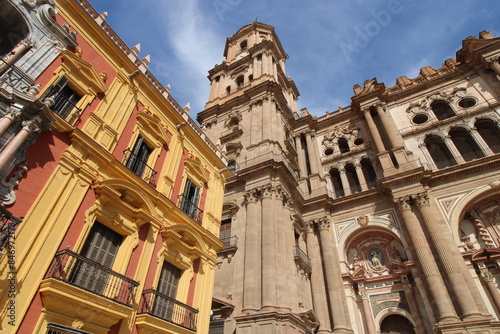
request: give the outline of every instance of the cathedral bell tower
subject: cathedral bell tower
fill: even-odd
[[[207,134],[225,153],[234,175],[227,180],[221,228],[221,236],[226,246],[219,254],[219,262],[217,267],[214,297],[224,305],[225,333],[266,333],[309,333],[317,326],[312,306],[311,290],[309,281],[311,269],[309,258],[300,250],[305,248],[305,225],[297,210],[303,205],[303,197],[298,186],[299,174],[295,144],[291,137],[291,126],[298,117],[296,102],[299,93],[293,81],[286,76],[285,63],[287,56],[272,26],[255,22],[241,28],[236,34],[227,39],[224,52],[225,60],[209,71],[211,89],[206,109],[198,115],[198,121]]]

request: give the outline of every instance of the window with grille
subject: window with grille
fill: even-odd
[[[54,101],[54,105],[50,108],[63,118],[66,119],[74,108],[76,107],[76,105],[81,98],[81,96],[72,89],[69,85],[69,81],[66,76],[62,76],[59,80],[44,93],[41,99],[42,101],[46,98],[52,98]]]
[[[131,152],[126,165],[128,169],[129,169],[137,175],[141,177],[144,172],[145,168],[147,167],[147,163],[152,150],[144,141],[144,137],[140,136],[137,140]]]
[[[224,242],[224,244],[226,247],[230,245],[231,231],[231,219],[229,218],[230,219],[225,219],[221,221],[221,226],[219,235],[219,239]]]
[[[188,214],[191,218],[196,219],[199,211],[198,205],[199,203],[201,188],[195,186],[191,179],[187,179],[186,184],[184,190],[181,208],[181,210]]]

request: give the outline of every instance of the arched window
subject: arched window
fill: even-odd
[[[475,126],[478,132],[486,143],[489,146],[493,153],[500,153],[500,131],[496,123],[491,120],[484,119],[476,121]]]
[[[414,326],[408,319],[400,315],[396,314],[392,314],[384,318],[380,326],[380,330],[381,334],[398,333],[415,334]]]
[[[247,40],[245,40],[241,42],[240,45],[240,49],[243,50],[247,49]]]
[[[341,153],[346,153],[350,151],[347,139],[343,138],[339,138],[338,143],[339,149]]]
[[[375,187],[376,186],[377,178],[376,173],[371,162],[368,158],[365,158],[361,160],[361,166],[363,174],[367,183],[367,188],[370,189]]]
[[[485,156],[478,145],[467,130],[463,128],[453,128],[449,133],[452,141],[461,155],[465,161],[469,161],[480,158]]]
[[[346,175],[349,185],[352,194],[353,193],[359,192],[361,191],[360,182],[357,175],[355,166],[352,164],[347,164],[345,167]]]
[[[245,76],[241,75],[236,78],[236,84],[238,88],[242,88],[244,85],[244,77]]]
[[[226,92],[228,95],[231,91],[231,88],[232,87],[228,86],[226,88]]]
[[[447,102],[440,100],[434,102],[430,105],[433,112],[438,120],[444,120],[452,117],[456,115]]]
[[[0,7],[0,56],[4,56],[11,52],[14,48],[17,45],[28,36],[29,28],[23,16],[19,12],[16,7],[9,2],[5,2]]]
[[[436,135],[429,135],[425,140],[425,145],[435,164],[438,169],[444,168],[449,166],[456,165],[456,162],[448,148],[442,138]]]
[[[335,196],[336,198],[345,196],[344,188],[342,182],[340,175],[340,173],[338,169],[334,168],[335,169],[330,170],[330,175],[332,183],[334,188]]]

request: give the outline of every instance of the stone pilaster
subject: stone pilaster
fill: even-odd
[[[328,309],[326,296],[324,276],[319,244],[315,230],[313,221],[306,222],[306,233],[307,251],[311,261],[311,284],[314,308],[320,324],[319,326],[318,333],[329,333],[331,328],[330,321],[328,314]]]
[[[375,328],[375,326],[370,306],[369,302],[369,298],[367,294],[366,293],[366,289],[362,286],[360,286],[359,291],[359,298],[361,299],[364,316],[366,325],[367,333],[368,334],[374,334],[376,333]]]
[[[405,280],[407,281],[403,281],[403,288],[411,310],[411,312],[416,324],[416,333],[419,334],[425,334],[425,329],[423,325],[422,320],[419,309],[414,296],[413,293],[413,289],[409,281]]]
[[[305,158],[305,152],[303,146],[302,148],[301,136],[299,135],[295,137],[296,148],[297,152],[299,169],[299,174],[301,178],[306,177],[307,177],[307,170]]]
[[[339,256],[337,250],[336,244],[331,236],[330,223],[327,217],[325,217],[317,221],[320,236],[323,264],[325,271],[326,282],[327,290],[331,308],[331,315],[333,322],[333,333],[351,333],[350,324],[347,311],[347,305],[344,286],[341,274]]]
[[[261,306],[261,270],[260,266],[261,260],[261,222],[260,218],[261,212],[260,193],[255,189],[244,193],[246,205],[246,223],[244,263],[243,302],[243,312],[250,312],[259,310]]]
[[[262,308],[267,310],[276,308],[277,302],[277,285],[278,283],[276,277],[279,277],[277,271],[278,263],[276,263],[277,255],[277,242],[275,238],[277,234],[275,222],[275,213],[277,210],[275,206],[274,198],[276,190],[270,184],[262,188],[261,192],[262,204],[261,220],[262,224],[261,236],[262,240]]]

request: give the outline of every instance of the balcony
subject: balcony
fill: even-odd
[[[2,59],[0,59],[0,85],[5,83],[9,86],[22,92],[26,93],[30,87],[34,85],[35,81],[22,70],[14,65],[9,64]]]
[[[159,173],[147,164],[147,160],[142,159],[137,155],[133,153],[130,149],[126,149],[123,153],[123,157],[122,162],[126,167],[139,177],[146,182],[152,187],[156,187],[156,182],[155,177]]]
[[[51,105],[50,108],[58,115],[68,123],[73,124],[82,112],[82,109],[76,106],[81,97],[67,86],[62,89],[60,87],[52,86],[44,93],[41,99],[45,101],[51,101]]]
[[[310,273],[312,268],[310,258],[301,250],[299,246],[295,246],[294,248],[295,252],[294,257],[295,260],[301,268],[305,269],[306,271]]]
[[[3,251],[8,245],[10,240],[14,234],[18,225],[21,223],[21,219],[15,217],[6,209],[0,204],[0,256],[4,254]],[[7,249],[6,252],[7,254]]]
[[[200,208],[187,197],[183,195],[179,195],[179,198],[178,203],[180,209],[199,224],[201,225],[202,224],[203,212]]]
[[[93,294],[106,298],[123,305],[131,307],[135,297],[137,287],[139,283],[125,276],[115,272],[109,268],[97,263],[69,250],[64,250],[57,253],[44,279],[53,278],[67,283],[71,285],[85,290]]]
[[[198,310],[195,309],[176,300],[158,292],[158,291],[151,289],[143,292],[141,303],[140,307],[138,311],[138,315],[143,314],[147,314],[176,325],[180,326],[193,332],[196,332],[197,324]]]

